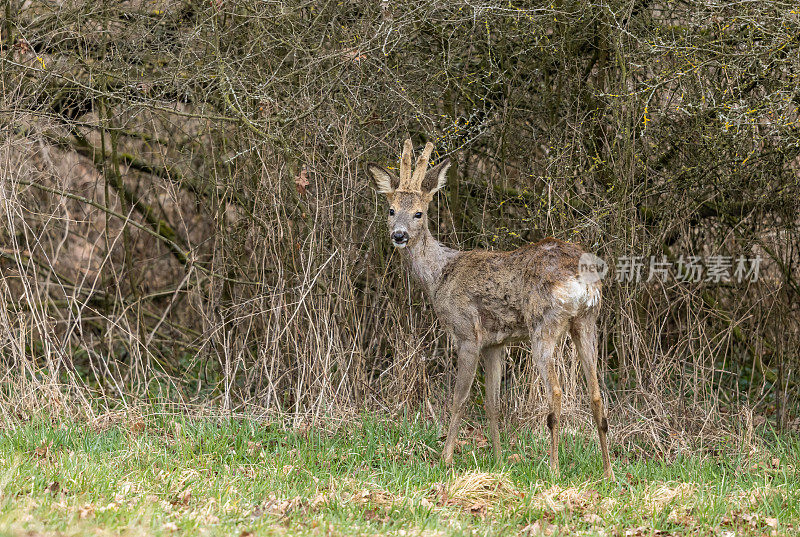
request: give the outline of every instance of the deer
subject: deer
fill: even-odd
[[[529,340],[537,370],[545,382],[548,406],[546,424],[550,432],[549,464],[552,475],[559,474],[558,452],[562,393],[555,365],[555,349],[569,331],[586,379],[593,418],[598,434],[605,479],[615,480],[607,445],[608,425],[597,375],[597,322],[601,304],[601,285],[598,265],[583,265],[587,254],[578,245],[550,237],[511,251],[472,250],[462,251],[445,246],[435,239],[429,229],[427,210],[436,193],[446,185],[450,159],[446,157],[428,170],[434,145],[428,141],[412,170],[413,144],[409,138],[404,143],[398,176],[373,161],[365,165],[378,193],[385,195],[389,205],[388,220],[389,238],[393,247],[401,251],[414,278],[418,282],[457,352],[456,375],[449,426],[441,457],[447,466],[451,466],[461,421],[481,357],[485,373],[485,411],[488,417],[494,460],[500,462],[499,404],[506,345]]]

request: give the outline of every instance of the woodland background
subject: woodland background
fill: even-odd
[[[510,249],[550,235],[579,243],[613,264],[623,256],[762,258],[758,281],[606,280],[600,358],[614,441],[641,439],[670,457],[733,432],[746,435],[763,422],[797,428],[800,349],[800,50],[800,9],[795,1],[380,1],[3,1],[0,34],[0,401],[5,422],[38,413],[95,413],[102,407],[147,403],[255,415],[285,415],[300,421],[370,410],[394,413],[418,412],[443,421],[454,371],[453,352],[422,295],[388,242],[384,200],[374,192],[362,165],[370,159],[395,167],[403,138],[436,142],[436,158],[453,158],[448,185],[431,205],[433,233],[454,248]],[[523,347],[510,350],[502,388],[507,418],[540,427],[545,410],[540,384]],[[589,422],[582,378],[568,341],[561,367],[566,413],[574,423]]]

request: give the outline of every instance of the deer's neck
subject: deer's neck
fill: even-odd
[[[444,246],[436,240],[426,227],[424,234],[416,241],[406,249],[408,259],[410,263],[412,272],[415,277],[422,285],[429,298],[433,298],[435,292],[440,282],[445,265],[459,253],[458,251]]]

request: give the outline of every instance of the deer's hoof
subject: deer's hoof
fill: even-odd
[[[552,463],[550,467],[550,472],[552,477],[556,478],[560,477],[560,469],[558,464],[553,465]]]
[[[445,465],[449,467],[452,466],[453,458],[453,454],[452,452],[448,452],[448,450],[445,450],[442,454],[442,460],[445,464]]]

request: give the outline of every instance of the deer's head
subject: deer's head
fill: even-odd
[[[385,168],[374,163],[368,163],[367,168],[373,179],[378,192],[385,194],[389,204],[388,214],[389,234],[394,247],[403,248],[414,243],[427,230],[427,210],[433,195],[446,184],[446,173],[450,165],[450,159],[446,158],[428,171],[428,164],[434,145],[428,141],[412,172],[413,145],[409,138],[405,142],[401,160],[399,178]]]

